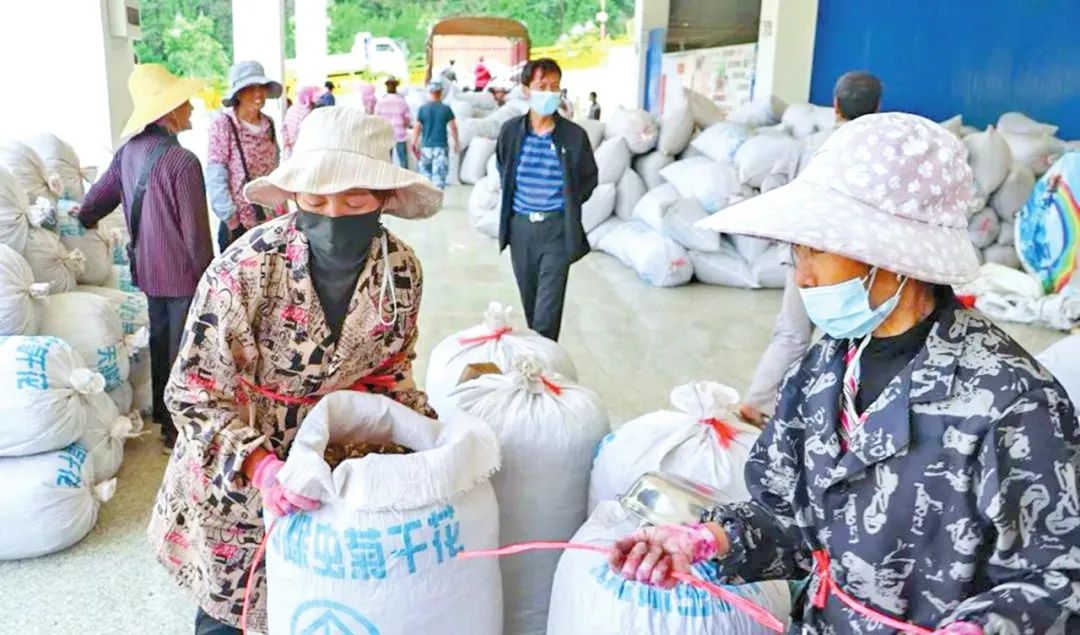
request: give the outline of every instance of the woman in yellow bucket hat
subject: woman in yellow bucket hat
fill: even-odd
[[[202,170],[197,156],[177,143],[176,134],[190,128],[191,106],[189,99],[203,87],[202,82],[177,77],[158,64],[137,65],[129,79],[129,90],[135,107],[121,135],[126,142],[116,152],[107,170],[88,192],[77,216],[83,225],[91,228],[122,203],[130,238],[128,251],[133,279],[148,298],[154,419],[161,424],[165,448],[170,450],[177,434],[162,397],[171,366],[176,358],[187,312],[202,274],[209,265],[213,255]]]

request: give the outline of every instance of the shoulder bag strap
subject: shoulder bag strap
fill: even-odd
[[[241,163],[244,173],[244,180],[245,184],[251,182],[250,174],[248,168],[241,140],[236,126],[232,119],[228,114],[223,114],[229,124],[233,138],[240,155]],[[252,204],[255,215],[258,222],[263,222],[267,219],[266,215],[261,206]],[[275,140],[275,135],[272,121],[270,135],[272,140]]]
[[[130,247],[133,249],[138,239],[141,222],[141,213],[143,201],[152,171],[156,164],[165,152],[177,144],[176,138],[170,135],[163,138],[150,152],[140,171],[133,194],[129,215]]]

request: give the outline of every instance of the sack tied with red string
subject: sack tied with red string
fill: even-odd
[[[494,363],[504,372],[510,371],[515,358],[521,355],[532,355],[540,360],[545,370],[553,371],[573,381],[577,381],[577,371],[568,354],[555,342],[527,329],[512,326],[510,319],[512,308],[492,301],[483,316],[483,323],[460,332],[445,339],[434,348],[429,359],[424,389],[433,408],[438,412],[447,407],[447,397],[458,383],[464,369],[470,364],[486,362]]]
[[[502,469],[491,478],[500,506],[500,545],[537,541],[567,541],[586,519],[587,491],[593,448],[610,429],[608,416],[597,394],[560,375],[543,370],[540,360],[528,356],[516,359],[514,369],[505,374],[486,374],[461,384],[448,398],[454,410],[441,413],[446,417],[462,412],[484,421],[493,430],[502,450]],[[559,556],[557,551],[541,551],[500,559],[504,592],[504,632],[519,635],[544,635],[552,580]]]
[[[627,491],[640,476],[651,471],[663,471],[699,481],[720,490],[734,502],[750,499],[743,475],[744,467],[750,452],[760,433],[757,428],[739,420],[735,412],[739,395],[734,389],[715,382],[695,382],[674,388],[669,399],[675,410],[663,410],[644,415],[625,424],[603,440],[596,450],[589,488],[589,510],[593,510],[601,501],[614,499]]]
[[[269,633],[351,632],[501,635],[502,631],[502,589],[498,562],[492,559],[454,560],[460,551],[493,548],[498,544],[498,506],[489,478],[499,467],[499,447],[487,425],[461,413],[452,426],[427,418],[384,396],[343,390],[322,398],[303,421],[277,478],[284,488],[321,502],[320,509],[279,518],[272,526],[265,553]],[[332,469],[324,457],[327,446],[361,443],[395,443],[414,450],[409,454],[374,454],[345,460]],[[267,526],[274,522],[267,511]]]

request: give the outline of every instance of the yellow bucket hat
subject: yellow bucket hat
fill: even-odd
[[[183,104],[204,88],[205,84],[201,80],[179,78],[168,71],[164,66],[157,64],[140,64],[135,67],[128,81],[129,92],[135,107],[120,137],[125,139],[139,133],[147,126]]]

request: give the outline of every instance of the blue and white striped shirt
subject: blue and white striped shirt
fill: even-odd
[[[563,176],[561,163],[551,134],[538,135],[530,131],[526,134],[517,167],[513,206],[515,213],[546,212],[560,211],[564,209]]]

